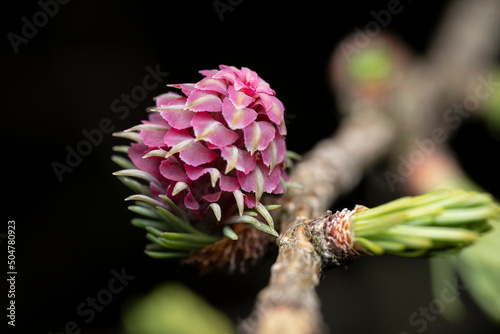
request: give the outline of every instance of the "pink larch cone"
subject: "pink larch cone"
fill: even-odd
[[[180,89],[183,95],[171,91],[156,98],[156,108],[152,108],[149,120],[118,135],[136,140],[127,151],[131,161],[139,171],[128,169],[114,174],[121,176],[135,176],[149,181],[151,204],[163,203],[165,209],[174,213],[172,206],[185,213],[184,219],[200,230],[214,232],[214,227],[239,222],[249,223],[261,230],[276,235],[272,221],[266,207],[260,203],[263,193],[278,194],[283,193],[283,185],[287,178],[285,171],[286,146],[285,141],[284,105],[275,97],[275,91],[253,71],[245,67],[238,69],[232,66],[220,65],[220,69],[199,71],[205,77],[197,83],[177,84],[170,86]],[[254,218],[257,213],[268,222],[269,226]],[[257,212],[252,215],[245,215],[250,208]]]

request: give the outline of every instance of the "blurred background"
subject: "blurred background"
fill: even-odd
[[[60,333],[71,320],[82,333],[124,333],[122,314],[137,299],[167,280],[181,282],[236,323],[249,315],[257,293],[267,284],[274,253],[246,274],[211,273],[201,276],[193,268],[177,266],[175,262],[152,259],[144,256],[145,234],[128,223],[133,216],[123,199],[131,193],[111,173],[119,169],[110,159],[112,146],[125,143],[106,132],[71,169],[57,176],[53,168],[54,161],[64,164],[69,148],[74,149],[86,138],[84,133],[98,128],[104,118],[117,131],[131,127],[146,117],[145,109],[153,104],[153,97],[167,91],[166,84],[199,81],[198,70],[215,68],[220,64],[250,67],[269,83],[285,106],[288,131],[288,148],[301,154],[335,130],[341,118],[331,89],[327,69],[332,50],[347,36],[374,20],[371,12],[386,9],[390,1],[342,2],[335,5],[317,1],[151,1],[75,0],[49,7],[53,17],[38,15],[44,4],[57,2],[29,0],[11,3],[2,10],[2,100],[6,105],[3,116],[4,178],[2,226],[9,220],[16,220],[16,328],[17,332]],[[336,333],[416,333],[421,327],[410,324],[409,317],[433,301],[430,285],[428,259],[412,260],[386,256],[378,258],[360,258],[348,270],[340,269],[329,272],[318,288],[326,324]],[[453,135],[450,143],[463,167],[478,184],[496,197],[500,198],[499,169],[498,150],[500,143],[481,119],[469,118]],[[448,1],[423,2],[403,1],[401,12],[391,18],[387,30],[398,36],[418,55],[424,52]],[[373,206],[403,194],[391,192],[382,175],[386,166],[373,167],[352,193],[341,198],[332,209],[352,208],[357,203]],[[465,289],[461,294],[468,311],[465,321],[452,326],[438,315],[428,323],[424,333],[497,333],[499,329],[482,314]],[[78,306],[108,287],[114,270],[134,277],[122,291],[112,295],[112,300],[97,311],[91,322],[77,312]],[[127,105],[122,96],[138,93],[145,77],[158,68],[163,73],[159,84]],[[40,25],[33,30],[24,25],[35,20]],[[3,255],[6,248],[5,234],[1,240]]]

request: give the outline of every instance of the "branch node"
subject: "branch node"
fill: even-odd
[[[320,217],[316,219],[305,222],[305,233],[308,238],[321,258],[324,271],[333,267],[346,266],[353,262],[358,256],[370,253],[354,242],[354,233],[353,233],[351,216],[355,213],[369,209],[361,205],[357,205],[354,210],[342,209],[344,210],[333,213],[329,210]]]

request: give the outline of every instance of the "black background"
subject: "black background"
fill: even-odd
[[[82,131],[97,128],[102,118],[109,118],[117,131],[135,125],[146,117],[145,108],[153,104],[151,98],[166,91],[165,84],[199,81],[198,70],[215,68],[220,64],[250,67],[267,81],[285,104],[288,123],[288,148],[303,154],[317,141],[332,133],[338,125],[339,116],[326,71],[331,52],[341,39],[373,20],[370,11],[386,9],[388,1],[357,2],[283,1],[242,1],[220,18],[211,1],[121,1],[73,0],[60,6],[58,13],[15,53],[7,37],[10,32],[21,35],[22,17],[32,18],[41,8],[36,1],[20,1],[2,9],[2,94],[3,110],[2,125],[3,161],[2,221],[16,220],[17,281],[16,285],[17,327],[18,332],[59,333],[68,321],[75,320],[84,333],[121,333],[120,314],[123,304],[132,297],[149,291],[159,283],[171,280],[182,281],[236,321],[248,316],[257,292],[267,284],[272,257],[245,275],[227,276],[217,273],[200,277],[194,270],[178,267],[172,262],[149,259],[143,253],[144,233],[128,224],[132,216],[122,199],[130,193],[111,173],[118,169],[110,160],[112,146],[125,143],[107,133],[72,172],[64,174],[60,183],[51,165],[55,161],[64,163],[67,145],[73,148],[84,138]],[[432,302],[427,259],[361,258],[347,270],[339,269],[329,273],[318,288],[325,320],[334,333],[382,333],[417,332],[408,322],[408,316]],[[481,185],[498,197],[500,193],[496,175],[500,166],[497,160],[498,140],[490,136],[480,121],[469,120],[455,135],[452,144],[465,168]],[[392,17],[388,29],[403,39],[416,54],[424,52],[447,2],[402,1],[402,13]],[[76,306],[108,285],[112,269],[123,269],[136,278],[88,325],[76,312]],[[122,120],[111,109],[112,102],[142,83],[147,67],[158,66],[170,75]],[[395,196],[374,169],[351,194],[335,205],[336,209],[360,203],[370,206]],[[455,326],[448,324],[440,317],[429,323],[426,333],[492,333],[496,330],[464,292],[469,314],[465,323]],[[491,149],[489,155],[483,154],[481,148]]]

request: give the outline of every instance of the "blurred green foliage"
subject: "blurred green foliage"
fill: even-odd
[[[484,114],[485,121],[492,131],[496,133],[497,137],[500,137],[500,88],[496,88],[492,93],[492,95],[485,101]],[[497,68],[492,75],[494,82],[500,82],[500,68]]]
[[[393,58],[386,48],[380,47],[372,47],[364,50],[360,53],[353,55],[347,69],[349,76],[356,81],[361,82],[383,81],[389,77],[393,68],[392,63],[394,60]]]
[[[443,282],[447,280],[454,283],[454,276],[458,275],[461,281],[465,284],[467,293],[471,295],[477,304],[490,319],[500,324],[500,219],[490,219],[489,223],[492,227],[491,231],[486,233],[475,243],[463,249],[459,254],[452,256],[444,256],[431,259],[431,272],[434,295],[437,299],[443,288]],[[450,322],[462,321],[466,312],[459,298],[446,307],[442,315]],[[465,176],[457,179],[451,179],[445,184],[439,184],[454,189],[458,187],[472,191],[481,191],[480,187]]]
[[[221,312],[215,309],[199,296],[181,284],[176,282],[168,282],[154,289],[151,293],[135,302],[124,314],[123,323],[127,334],[231,334],[235,333],[235,328],[229,319]]]

